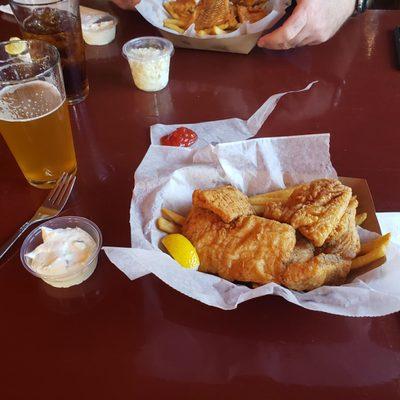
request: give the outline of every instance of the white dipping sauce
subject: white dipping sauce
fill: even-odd
[[[57,286],[67,287],[80,283],[88,277],[93,271],[88,274],[87,268],[88,262],[96,250],[97,245],[93,238],[86,232],[80,228],[51,229],[43,227],[42,230],[43,243],[38,246],[31,252],[25,255],[27,263],[32,270],[46,277],[45,281],[51,284],[51,279],[60,276],[66,275],[65,280],[66,284],[62,284],[62,279],[57,279]]]
[[[85,20],[83,20],[82,25],[82,31],[84,40],[87,44],[92,45],[104,45],[108,44],[114,40],[116,33],[116,23],[114,19],[104,21],[94,22],[90,20],[85,23]]]

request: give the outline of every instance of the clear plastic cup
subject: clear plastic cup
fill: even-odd
[[[105,45],[111,43],[115,39],[116,31],[116,26],[118,22],[114,16],[108,14],[100,16],[96,15],[89,14],[82,16],[82,27],[83,37],[85,42],[90,45]]]
[[[169,79],[170,60],[173,54],[174,50],[173,44],[169,40],[159,37],[140,37],[126,42],[123,47],[123,53],[129,63],[135,86],[144,91],[153,92],[161,90],[167,86]]]
[[[66,288],[71,286],[80,284],[91,276],[97,265],[98,257],[102,244],[102,235],[100,229],[91,221],[85,218],[77,216],[66,216],[52,219],[35,228],[25,239],[21,247],[20,254],[21,261],[24,267],[33,275],[40,278],[45,282],[54,287]],[[38,246],[43,243],[41,232],[42,227],[54,229],[63,228],[74,228],[78,227],[87,232],[92,237],[96,244],[95,250],[86,263],[80,268],[73,268],[67,273],[56,275],[48,275],[42,274],[32,269],[29,265],[29,261],[25,255],[31,252]]]

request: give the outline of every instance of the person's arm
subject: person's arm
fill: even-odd
[[[312,45],[322,43],[331,38],[354,12],[359,2],[355,0],[297,0],[297,4],[293,11],[292,15],[288,18],[282,26],[270,33],[260,38],[258,42],[258,46],[276,50],[292,48],[307,45]]]
[[[131,10],[135,9],[136,5],[140,3],[140,0],[112,0],[112,2],[122,9],[127,10]]]

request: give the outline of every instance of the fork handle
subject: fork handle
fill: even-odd
[[[0,248],[0,260],[18,239],[26,230],[32,223],[29,221],[22,225],[16,233],[3,244]]]

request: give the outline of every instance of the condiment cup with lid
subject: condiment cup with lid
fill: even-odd
[[[71,286],[80,284],[91,276],[97,265],[98,257],[102,244],[102,235],[100,229],[91,221],[85,218],[77,216],[65,216],[49,220],[34,229],[25,239],[21,247],[20,254],[21,261],[24,267],[33,275],[40,278],[45,282],[54,287],[66,288]],[[32,259],[26,255],[33,252],[37,247],[43,243],[42,228],[48,228],[52,230],[61,229],[63,234],[69,234],[69,232],[84,235],[83,239],[89,239],[91,247],[85,247],[85,240],[80,241],[78,236],[74,236],[74,239],[70,243],[67,238],[63,241],[64,236],[58,236],[55,238],[62,237],[58,244],[57,239],[49,243],[48,251],[44,253],[43,268],[35,268]],[[74,256],[74,248],[83,251],[87,249],[87,256],[78,261]],[[73,228],[79,228],[91,237],[89,238],[80,231]],[[71,228],[71,230],[66,230],[66,228]]]
[[[159,37],[140,37],[126,42],[123,47],[123,53],[129,63],[135,86],[144,91],[153,92],[161,90],[167,86],[169,79],[170,60],[173,54],[174,50],[173,44],[169,40]]]

